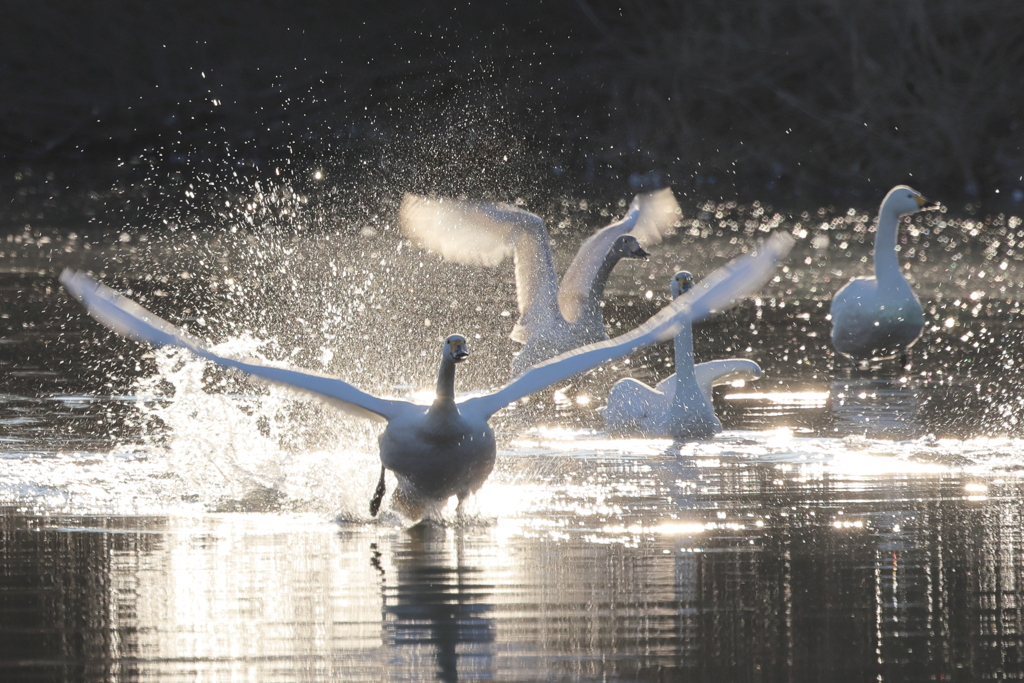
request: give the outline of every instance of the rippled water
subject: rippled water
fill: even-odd
[[[812,233],[763,296],[696,330],[699,360],[741,354],[763,364],[763,380],[719,391],[714,400],[727,431],[709,443],[607,439],[596,410],[616,377],[660,378],[669,372],[669,345],[604,369],[501,415],[499,464],[463,519],[411,527],[390,510],[374,521],[366,511],[378,471],[373,428],[285,392],[261,388],[172,352],[152,351],[106,334],[62,294],[54,278],[62,264],[84,265],[230,352],[257,354],[343,375],[368,389],[406,395],[431,386],[437,337],[457,330],[469,334],[474,352],[459,387],[476,390],[503,381],[512,344],[505,339],[514,305],[507,273],[442,267],[418,252],[392,251],[382,235],[353,250],[326,237],[298,242],[286,239],[241,242],[225,237],[85,247],[79,242],[11,251],[0,262],[0,672],[1,680],[745,680],[970,680],[1018,677],[1024,670],[1021,399],[1017,263],[1004,237],[995,247],[959,224],[962,259],[912,240],[929,326],[908,372],[890,366],[860,373],[835,360],[828,349],[827,295],[853,272],[839,230],[825,246]],[[700,233],[666,246],[648,264],[629,264],[613,285],[606,316],[626,328],[656,309],[674,267],[717,264],[743,244]],[[452,306],[444,288],[453,282],[461,293]]]

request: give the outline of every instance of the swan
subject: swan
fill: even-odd
[[[762,286],[794,243],[787,234],[773,236],[755,255],[748,255],[716,270],[688,295],[678,299],[634,330],[611,340],[588,345],[531,368],[499,390],[457,401],[454,385],[456,367],[470,355],[466,338],[460,335],[450,335],[443,341],[435,397],[430,406],[370,395],[337,378],[228,358],[215,354],[161,318],[82,272],[65,270],[59,279],[68,291],[85,306],[90,315],[119,334],[146,343],[181,347],[200,357],[272,383],[284,385],[322,400],[350,414],[387,423],[378,441],[382,475],[370,505],[371,514],[376,515],[385,492],[384,473],[392,470],[399,484],[393,498],[396,509],[414,520],[456,496],[461,503],[481,486],[493,468],[496,452],[495,434],[489,423],[490,417],[509,404],[582,371],[671,337],[684,321],[699,320],[730,305],[731,301]]]
[[[524,346],[512,362],[512,374],[517,375],[539,362],[586,344],[607,340],[602,311],[604,288],[612,269],[622,258],[643,258],[648,255],[644,248],[659,243],[674,230],[681,212],[671,189],[664,189],[635,197],[624,218],[601,229],[583,243],[559,284],[548,234],[542,218],[515,206],[449,199],[434,199],[407,194],[400,208],[399,220],[403,234],[419,246],[438,252],[447,260],[470,265],[498,266],[510,252],[515,262],[517,296],[520,318],[509,336]]]
[[[936,206],[910,187],[901,185],[890,190],[884,199],[879,210],[874,247],[874,276],[853,278],[834,295],[830,310],[832,325],[832,343],[836,351],[856,361],[883,360],[906,354],[919,337],[924,327],[923,311],[920,303],[900,269],[896,247],[899,217]]]
[[[753,380],[762,377],[761,368],[753,361],[745,359],[725,359],[694,365],[692,326],[684,321],[675,337],[675,361],[676,373],[663,380],[654,388],[632,378],[625,378],[615,383],[610,392],[603,413],[608,431],[618,435],[633,435],[695,440],[709,438],[723,429],[714,411],[712,401],[712,387],[740,380]],[[672,298],[678,298],[694,287],[692,275],[685,270],[675,274],[671,282]]]

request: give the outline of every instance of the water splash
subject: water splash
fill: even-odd
[[[379,472],[374,426],[364,421],[346,419],[328,407],[283,388],[252,385],[177,349],[159,349],[154,353],[157,372],[136,382],[142,421],[158,427],[142,433],[142,448],[167,460],[169,471],[183,480],[196,499],[218,509],[274,509],[309,510],[355,515],[364,509]],[[256,356],[265,361],[266,342],[243,336],[213,347],[217,353],[239,356]]]

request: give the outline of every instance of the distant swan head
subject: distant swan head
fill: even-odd
[[[936,208],[936,204],[926,199],[922,194],[907,186],[901,185],[893,188],[886,196],[881,206],[880,212],[889,212],[898,216],[914,213],[929,208]]]
[[[675,298],[685,293],[694,287],[693,275],[687,271],[678,271],[673,277],[671,284],[671,289],[672,297]]]
[[[618,237],[612,246],[610,252],[624,258],[634,258],[638,259],[647,258],[649,254],[641,245],[635,237],[629,234]]]
[[[462,361],[469,356],[467,341],[462,335],[452,335],[444,340],[443,356],[457,363]]]

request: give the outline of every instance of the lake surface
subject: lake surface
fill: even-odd
[[[412,526],[388,508],[375,520],[366,511],[379,472],[373,428],[281,390],[268,390],[174,352],[155,351],[107,334],[68,299],[54,279],[64,265],[84,267],[227,352],[258,355],[340,375],[369,390],[413,396],[432,386],[438,339],[453,331],[468,335],[473,353],[458,381],[460,390],[486,389],[507,379],[515,305],[510,268],[486,271],[446,266],[378,227],[335,234],[131,234],[113,242],[25,232],[0,247],[0,681],[232,681],[241,680],[758,681],[969,680],[1019,678],[1024,672],[1024,466],[1020,264],[1015,217],[920,216],[903,229],[902,248],[925,306],[928,326],[907,370],[891,364],[860,371],[832,357],[827,312],[831,292],[868,267],[870,217],[834,211],[779,219],[754,207],[707,207],[646,263],[623,264],[610,285],[606,316],[612,329],[627,329],[661,306],[671,272],[684,266],[700,277],[776,226],[803,236],[776,283],[695,331],[698,360],[742,355],[760,362],[766,374],[759,382],[719,389],[714,402],[727,431],[705,444],[606,437],[598,411],[613,380],[627,375],[653,382],[671,372],[671,345],[615,363],[499,415],[499,464],[463,517]]]

